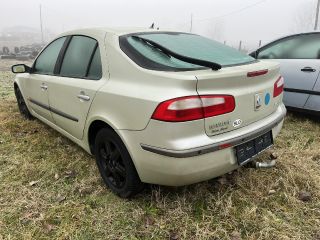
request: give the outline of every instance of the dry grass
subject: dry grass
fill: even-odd
[[[242,168],[220,179],[180,188],[150,186],[133,200],[122,200],[112,194],[103,184],[92,157],[56,132],[38,121],[28,121],[20,117],[12,91],[12,83],[13,75],[7,72],[1,72],[0,79],[0,239],[235,239],[320,239],[320,135],[320,122],[310,118],[289,114],[286,120],[284,128],[272,151],[278,155],[278,163],[274,169],[260,170]],[[311,201],[303,202],[296,197],[303,190],[310,192],[312,196]],[[269,152],[263,155],[261,159],[268,157]],[[274,194],[269,194],[269,190],[275,190]]]

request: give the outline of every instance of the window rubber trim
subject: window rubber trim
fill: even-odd
[[[54,71],[54,75],[55,75],[59,76],[60,74],[61,69],[64,57],[71,41],[73,37],[73,34],[72,36],[68,36],[64,44],[63,45],[61,50],[58,56],[58,57],[55,67]]]
[[[92,63],[93,59],[99,45],[98,46],[98,42],[96,42],[96,44],[90,57],[90,59],[86,70],[86,74],[85,76],[87,79]],[[101,63],[101,58],[100,61]]]

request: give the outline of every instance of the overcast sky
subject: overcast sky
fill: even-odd
[[[181,31],[190,31],[190,25],[191,13],[193,16],[193,32],[211,37],[235,45],[241,40],[250,45],[258,44],[260,39],[266,42],[283,35],[297,31],[296,17],[302,15],[299,19],[312,18],[315,12],[316,0],[200,0],[24,0],[1,0],[0,29],[16,26],[27,26],[40,29],[39,18],[39,5],[42,5],[43,20],[44,28],[57,33],[71,29],[95,26],[128,26],[147,27],[153,22],[162,29],[173,29]],[[300,24],[304,25],[303,20]],[[308,26],[305,26],[307,32]]]

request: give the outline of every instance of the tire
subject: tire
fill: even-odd
[[[96,136],[95,141],[94,151],[97,165],[102,178],[107,186],[116,194],[122,198],[128,198],[132,197],[138,193],[143,189],[144,185],[141,181],[138,175],[134,165],[130,156],[125,146],[118,135],[111,129],[105,128],[100,130]]]
[[[27,107],[27,106],[23,97],[19,88],[17,87],[15,87],[15,95],[17,100],[18,106],[20,112],[23,117],[29,120],[33,120],[34,118],[31,114]]]

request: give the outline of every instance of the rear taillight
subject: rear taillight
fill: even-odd
[[[247,77],[255,77],[267,74],[268,73],[268,69],[263,69],[265,70],[262,70],[250,72],[247,73]]]
[[[284,88],[284,79],[283,77],[279,77],[277,81],[275,82],[274,87],[273,97],[277,97],[278,96],[283,92]]]
[[[233,96],[225,95],[205,95],[201,96],[190,96],[172,99],[166,101],[159,104],[152,116],[152,119],[163,121],[172,122],[180,122],[189,121],[211,117],[224,114],[231,112],[235,109],[235,101]]]

